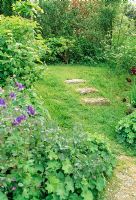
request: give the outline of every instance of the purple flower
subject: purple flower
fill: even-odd
[[[13,92],[11,92],[9,96],[10,96],[11,99],[16,99],[16,94]]]
[[[5,100],[2,98],[0,98],[0,107],[5,107],[6,105]]]
[[[32,106],[28,106],[27,109],[27,113],[32,116],[36,115],[35,114],[35,110]]]
[[[20,84],[21,83],[17,82],[15,84],[18,88]]]
[[[22,115],[18,117],[13,121],[12,125],[17,126],[15,125],[19,125],[23,120],[26,120],[26,116],[24,115]]]
[[[12,187],[12,191],[15,191],[16,189],[16,187]]]
[[[16,82],[16,84],[15,85],[19,88],[17,89],[22,90],[26,87],[20,83]]]

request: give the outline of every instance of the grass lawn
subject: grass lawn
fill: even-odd
[[[64,65],[62,66],[48,66],[48,67],[45,73],[45,78],[41,81],[36,84],[37,94],[43,98],[45,105],[53,119],[53,120],[57,122],[61,128],[65,131],[65,129],[71,130],[75,125],[79,125],[84,130],[89,133],[91,137],[103,138],[111,147],[116,153],[122,152],[124,150],[128,150],[121,146],[120,146],[116,140],[115,134],[115,127],[120,119],[125,115],[126,107],[126,103],[122,103],[122,99],[128,95],[131,85],[127,83],[126,78],[128,75],[123,73],[119,75],[116,74],[112,71],[106,66],[97,66],[93,67],[87,66],[74,66]],[[95,106],[85,105],[81,103],[81,100],[84,96],[77,93],[76,89],[80,87],[93,87],[98,88],[99,92],[95,94],[90,94],[84,95],[89,97],[104,97],[108,98],[111,102],[111,106]],[[72,79],[77,78],[85,79],[87,83],[77,84],[67,84],[63,82],[67,79]]]

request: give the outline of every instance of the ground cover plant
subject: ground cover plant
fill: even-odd
[[[126,117],[125,117],[121,120],[120,121],[118,124],[117,129],[116,127],[117,134],[118,140],[119,138],[120,143],[125,143],[129,145],[129,147],[130,145],[132,149],[133,147],[135,151],[136,149],[136,112],[134,112],[131,114]]]
[[[77,199],[82,200],[99,199],[100,193],[106,186],[106,179],[111,176],[115,161],[114,157],[104,143],[90,138],[83,132],[80,132],[78,129],[71,133],[61,132],[56,126],[56,128],[50,125],[50,121],[47,115],[36,101],[36,95],[32,94],[32,90],[25,90],[25,86],[20,83],[16,82],[15,85],[7,87],[3,90],[1,87],[0,92],[0,113],[1,117],[0,122],[0,138],[1,142],[0,155],[0,198],[4,199],[19,200],[23,200],[62,199],[73,200]]]

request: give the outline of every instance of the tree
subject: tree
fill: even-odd
[[[14,3],[18,0],[0,0],[0,14],[4,14],[6,16],[11,16],[12,14],[12,7],[13,3]]]
[[[25,18],[26,18],[30,19],[29,18],[33,19],[37,17],[38,13],[40,13],[41,12],[42,14],[42,10],[39,6],[37,2],[36,4],[36,0],[35,2],[31,0],[20,0],[13,4],[13,8],[14,14],[21,16]]]
[[[118,14],[120,6],[123,1],[124,0],[101,0],[101,3],[99,15],[99,20],[100,28],[106,38],[107,43],[111,45],[112,41],[112,37],[113,33],[114,23]]]
[[[135,27],[136,25],[136,6],[134,4],[130,3],[131,4],[127,4],[125,9],[125,13],[127,17],[134,20],[135,22]]]

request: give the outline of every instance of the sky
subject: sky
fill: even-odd
[[[128,1],[136,3],[136,0],[130,0]]]

